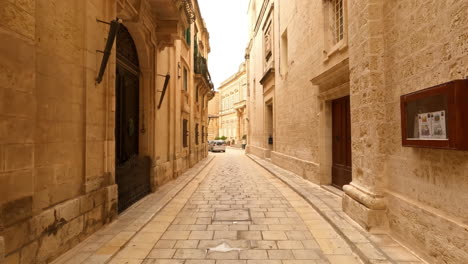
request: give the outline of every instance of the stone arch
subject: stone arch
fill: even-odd
[[[124,23],[118,33],[116,44],[116,55],[117,59],[116,74],[116,131],[120,131],[116,135],[116,151],[124,146],[124,151],[129,144],[135,144],[135,140],[130,137],[136,137],[136,144],[131,147],[133,153],[131,157],[126,157],[120,161],[118,152],[116,152],[116,181],[119,187],[119,212],[150,192],[154,183],[153,169],[154,149],[152,136],[154,124],[153,100],[150,100],[154,94],[153,88],[154,78],[153,66],[154,61],[151,47],[151,43],[147,43],[144,32],[144,27],[139,23]],[[135,120],[131,135],[128,128],[131,120]],[[122,186],[131,186],[131,188],[120,188]]]
[[[155,75],[154,68],[156,56],[153,52],[157,49],[151,47],[155,46],[152,41],[148,39],[149,33],[145,25],[139,22],[124,22],[124,25],[128,30],[134,41],[137,50],[140,67],[140,117],[142,121],[140,128],[140,135],[141,139],[140,144],[140,151],[154,160],[155,152],[153,144],[154,140],[151,136],[154,132],[155,124],[154,100],[149,100],[155,96]]]

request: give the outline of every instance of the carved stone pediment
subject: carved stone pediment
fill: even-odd
[[[315,76],[311,80],[312,84],[319,86],[319,92],[323,92],[327,90],[341,85],[345,83],[349,82],[349,59],[347,58],[321,73]]]

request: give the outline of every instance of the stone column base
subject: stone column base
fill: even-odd
[[[349,185],[345,185],[343,189],[345,193],[342,200],[343,211],[366,230],[375,233],[385,232],[388,228],[388,221],[386,211],[386,204],[383,196],[369,194],[355,187],[351,184]]]

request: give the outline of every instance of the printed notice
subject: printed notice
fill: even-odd
[[[419,114],[418,115],[419,137],[422,139],[447,139],[446,128],[446,116],[445,111],[439,111],[435,112]]]
[[[432,137],[431,124],[431,113],[424,113],[418,115],[419,121],[419,134],[420,138],[425,138],[429,139]]]
[[[432,131],[432,138],[439,139],[445,139],[447,138],[446,133],[445,111],[437,111],[439,112],[435,112],[431,113]]]

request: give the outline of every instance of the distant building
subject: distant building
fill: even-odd
[[[240,65],[238,72],[233,75],[222,83],[218,89],[220,97],[220,105],[219,122],[220,126],[219,135],[226,137],[231,144],[242,144],[242,140],[247,136],[247,128],[246,124],[247,120],[246,109],[247,84],[245,63]]]
[[[214,140],[219,137],[219,113],[220,105],[219,96],[219,92],[215,92],[213,99],[208,102],[208,140]]]

